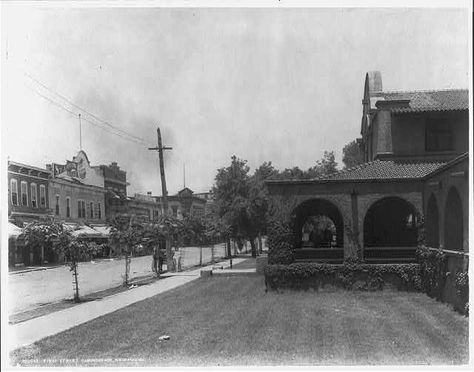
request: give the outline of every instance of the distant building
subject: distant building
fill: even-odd
[[[44,220],[51,217],[51,211],[49,207],[49,179],[50,173],[48,170],[20,163],[8,161],[8,212],[9,220],[19,227],[23,227],[24,223],[39,220]]]
[[[205,215],[207,213],[212,209],[212,205],[214,204],[214,195],[212,191],[200,193],[195,193],[194,196],[200,198],[204,199],[206,202],[204,209],[204,210]]]
[[[50,173],[48,170],[20,163],[8,161],[8,214],[9,224],[9,229],[15,230],[14,234],[9,235],[9,266],[24,264],[40,263],[44,261],[44,251],[31,251],[17,238],[21,233],[20,228],[26,224],[36,221],[42,221],[51,219],[52,215],[49,206],[49,179]]]
[[[120,169],[116,162],[113,162],[109,165],[100,165],[100,169],[102,170],[104,178],[104,187],[106,191],[105,198],[105,216],[107,221],[111,221],[115,216],[127,213],[127,187],[128,185],[126,175],[126,171]]]
[[[156,197],[153,197],[151,191],[146,194],[142,194],[136,193],[133,197],[129,197],[127,202],[127,206],[128,214],[134,216],[137,221],[146,222],[158,220],[162,213],[162,208],[160,204],[156,202]]]
[[[197,215],[204,215],[205,212],[206,200],[205,198],[196,196],[192,190],[186,187],[181,190],[175,195],[168,196],[168,214],[176,218],[181,219],[186,215],[192,214]],[[154,197],[161,207],[162,201],[162,197]]]
[[[102,169],[98,166],[91,166],[85,151],[80,151],[71,161],[67,161],[66,164],[58,164],[54,163],[47,166],[51,172],[49,202],[55,220],[70,223],[75,223],[81,225],[86,224],[101,224],[105,223],[105,199],[104,178]]]

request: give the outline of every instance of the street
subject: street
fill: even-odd
[[[20,273],[10,274],[8,288],[8,311],[10,315],[32,309],[42,305],[66,299],[73,299],[73,280],[68,265],[43,270]],[[124,259],[118,258],[79,263],[78,271],[79,291],[81,296],[122,285],[125,269]],[[152,274],[152,255],[147,256],[132,257],[130,268],[130,277],[134,278]],[[200,248],[196,247],[181,248],[181,260],[183,269],[198,265],[200,261]],[[202,264],[210,263],[212,259],[212,252],[211,247],[202,247]],[[225,245],[221,244],[214,247],[214,259],[225,257]]]

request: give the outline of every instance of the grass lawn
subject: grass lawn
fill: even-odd
[[[23,365],[114,365],[113,358],[119,358],[118,365],[160,366],[173,365],[288,365],[355,364],[455,364],[468,363],[468,319],[423,294],[400,292],[304,292],[264,293],[263,276],[239,276],[202,278],[176,289],[130,306],[13,352],[12,359]],[[159,335],[170,335],[169,341],[159,341]],[[132,358],[127,364],[125,358]]]

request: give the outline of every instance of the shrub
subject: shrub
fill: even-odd
[[[292,229],[288,223],[280,221],[273,221],[268,228],[268,238],[267,243],[269,248],[268,257],[268,264],[290,264],[294,262],[293,245],[294,238]]]
[[[458,272],[456,276],[455,283],[456,290],[459,297],[464,306],[463,310],[465,315],[468,315],[469,309],[469,284],[468,273],[466,272]]]
[[[411,290],[419,290],[419,264],[367,264],[357,263],[350,261],[340,265],[336,264],[316,263],[295,263],[288,265],[268,265],[264,270],[267,289],[317,289],[327,284],[350,290],[380,290],[389,282],[393,283],[398,289]]]
[[[433,250],[421,245],[417,249],[416,254],[417,260],[420,266],[421,289],[431,297],[441,300],[442,296],[442,292],[446,281],[447,271],[447,260],[445,254],[440,250]]]
[[[421,288],[427,295],[441,301],[443,300],[443,292],[451,286],[446,287],[447,280],[453,281],[457,293],[457,300],[448,300],[453,304],[455,309],[468,316],[469,308],[468,302],[469,298],[469,293],[468,272],[460,271],[454,276],[449,274],[448,267],[448,260],[445,254],[442,250],[430,249],[421,244],[417,249],[416,253],[418,262],[420,266]]]

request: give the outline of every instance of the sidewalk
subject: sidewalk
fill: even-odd
[[[139,287],[98,300],[84,303],[70,308],[52,313],[20,323],[8,326],[9,343],[10,351],[23,346],[28,345],[46,337],[56,334],[127,306],[159,294],[190,282],[200,277],[201,270],[212,270],[216,265],[229,268],[230,260],[226,260],[217,264],[213,264],[193,270],[175,273],[164,280],[159,280],[151,284]],[[233,264],[245,261],[248,258],[233,258]]]

